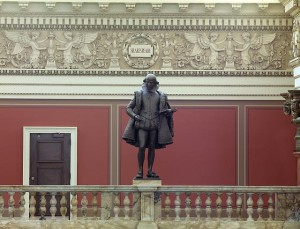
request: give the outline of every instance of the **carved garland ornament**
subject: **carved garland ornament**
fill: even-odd
[[[136,69],[146,69],[152,67],[156,62],[159,56],[159,47],[157,41],[149,35],[145,34],[141,33],[143,34],[136,34],[128,38],[125,42],[123,48],[123,56],[128,65]]]

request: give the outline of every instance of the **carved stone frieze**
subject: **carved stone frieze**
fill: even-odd
[[[181,70],[236,70],[240,71],[247,70],[284,70],[288,69],[290,42],[290,34],[283,32],[221,32],[213,31],[209,32],[157,31],[151,31],[142,33],[131,31],[92,31],[33,30],[0,30],[0,68],[55,69],[134,69]]]

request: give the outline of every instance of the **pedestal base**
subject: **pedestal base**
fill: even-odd
[[[140,186],[161,186],[162,184],[161,180],[159,179],[134,179],[133,181],[133,185]]]
[[[154,222],[150,222],[143,221],[139,222],[139,223],[137,227],[137,229],[158,229],[158,227],[156,223]]]

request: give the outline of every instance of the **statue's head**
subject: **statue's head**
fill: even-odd
[[[146,87],[147,90],[157,90],[158,88],[158,86],[159,82],[157,80],[155,75],[151,73],[147,74],[147,75],[143,81],[144,83],[143,82],[143,87]]]
[[[156,82],[154,83],[158,84],[160,83],[156,80],[156,76],[154,74],[151,73],[147,74],[147,75],[143,81],[145,83],[151,81]]]

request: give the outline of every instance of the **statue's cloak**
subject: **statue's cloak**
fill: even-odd
[[[163,92],[157,91],[160,97],[159,108],[159,115],[158,137],[155,148],[163,148],[167,145],[173,143],[174,130],[173,129],[173,117],[172,113],[169,114],[165,111],[170,108],[167,97]],[[139,130],[135,128],[135,121],[130,112],[126,112],[129,114],[130,118],[128,122],[122,137],[126,142],[137,147],[138,147],[137,130]],[[141,111],[142,102],[143,90],[133,92],[134,96],[127,106],[127,110],[131,108],[134,114],[139,115]]]

